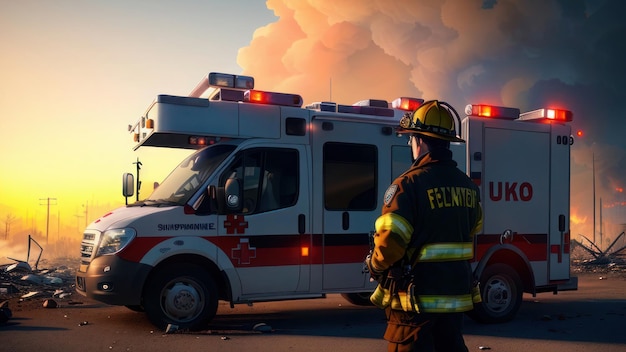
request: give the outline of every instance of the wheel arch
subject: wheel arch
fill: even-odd
[[[533,270],[527,257],[518,247],[508,244],[504,244],[491,247],[479,262],[474,271],[474,277],[479,280],[483,272],[488,266],[495,264],[505,264],[509,266],[518,273],[522,282],[524,292],[536,294],[536,288]]]
[[[225,272],[218,267],[213,260],[198,254],[188,253],[186,254],[176,254],[163,259],[153,267],[144,283],[142,291],[142,297],[144,297],[143,291],[146,289],[147,284],[151,281],[153,277],[159,273],[162,268],[175,264],[182,263],[194,264],[206,270],[214,279],[218,290],[218,299],[222,300],[231,301],[232,297],[232,288],[228,277]]]
[[[239,284],[239,278],[235,269],[227,255],[214,243],[211,240],[204,237],[188,236],[175,236],[159,243],[146,252],[142,258],[141,263],[153,266],[143,285],[141,298],[143,298],[146,286],[157,271],[165,265],[170,265],[176,263],[193,263],[199,265],[210,273],[218,286],[218,294],[220,300],[226,300],[232,302],[232,297],[239,295],[241,288]]]

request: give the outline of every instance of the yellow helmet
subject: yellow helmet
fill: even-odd
[[[406,113],[400,121],[399,132],[407,132],[445,140],[455,142],[466,142],[456,134],[454,117],[458,120],[460,126],[460,119],[457,113],[449,104],[435,100],[425,102],[421,105],[412,113]]]

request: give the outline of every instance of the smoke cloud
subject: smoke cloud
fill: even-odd
[[[249,46],[239,49],[238,62],[245,74],[254,76],[259,89],[298,93],[303,96],[305,103],[328,100],[349,104],[368,98],[392,100],[400,95],[445,100],[461,111],[467,103],[486,103],[518,107],[524,112],[547,106],[566,108],[574,112],[573,131],[582,130],[585,136],[577,139],[572,149],[572,211],[583,225],[571,232],[591,233],[590,220],[593,216],[592,159],[595,160],[596,192],[606,205],[624,203],[624,194],[615,190],[625,186],[626,164],[626,116],[622,104],[626,103],[626,66],[622,63],[626,54],[626,23],[621,18],[626,11],[626,2],[619,0],[490,0],[478,1],[456,0],[341,0],[267,0],[267,6],[278,17],[277,21],[256,30]],[[626,224],[625,209],[612,222]]]

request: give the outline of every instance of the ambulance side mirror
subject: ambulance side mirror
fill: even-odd
[[[134,192],[134,175],[131,173],[124,173],[123,176],[122,190],[122,194],[125,198],[125,204],[128,205],[128,198],[133,196]]]
[[[134,175],[131,173],[125,173],[123,174],[122,193],[124,197],[130,197],[134,195]]]
[[[220,211],[220,213],[225,212],[227,213],[240,212],[242,211],[242,202],[241,181],[235,177],[231,177],[227,179],[223,188],[218,188],[218,208]]]

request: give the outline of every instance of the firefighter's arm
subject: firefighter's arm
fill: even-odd
[[[375,223],[376,231],[374,238],[374,247],[371,258],[370,269],[374,272],[382,272],[386,270],[396,262],[402,259],[410,241],[413,231],[413,226],[405,219],[396,213],[388,212],[380,216]]]

